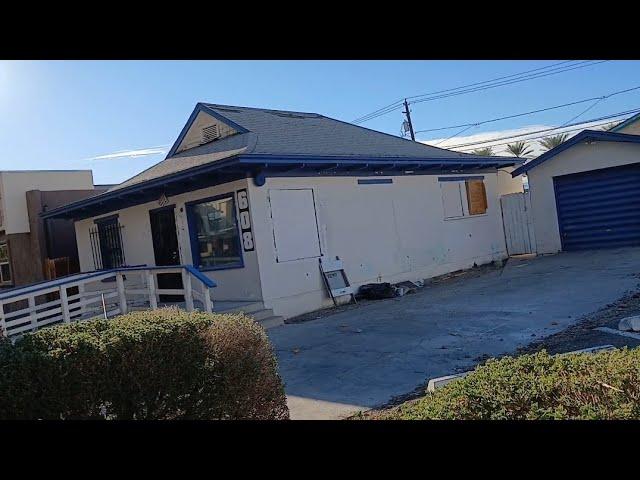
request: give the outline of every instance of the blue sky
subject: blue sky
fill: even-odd
[[[349,121],[404,97],[458,86],[549,65],[561,60],[543,61],[24,61],[0,61],[0,139],[5,148],[0,160],[0,170],[21,169],[93,169],[95,183],[120,182],[164,158],[164,153],[173,142],[198,101],[314,112]],[[504,87],[413,105],[412,114],[415,129],[419,130],[482,120],[574,101],[640,85],[640,61],[611,61],[594,66]],[[580,105],[477,127],[463,135],[496,135],[500,132],[562,124],[590,105]],[[602,101],[580,119],[586,119],[640,107],[639,90]],[[400,110],[362,124],[367,127],[398,135],[403,118]],[[449,136],[457,130],[417,135],[421,141]],[[134,156],[125,152],[138,151]]]

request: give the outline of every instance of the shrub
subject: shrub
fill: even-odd
[[[112,320],[99,320],[73,323],[45,329],[26,335],[13,346],[8,341],[0,345],[0,392],[12,392],[0,395],[0,418],[85,419],[288,419],[284,389],[277,371],[276,361],[264,330],[251,319],[243,315],[224,315],[182,311],[175,309],[161,309],[127,314]]]
[[[493,420],[554,419],[640,419],[640,349],[624,349],[592,354],[573,354],[558,356],[550,356],[544,351],[536,354],[490,360],[467,376],[455,381],[416,401],[411,401],[382,414],[379,418],[390,419],[489,419]]]

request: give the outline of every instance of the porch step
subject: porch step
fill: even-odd
[[[265,329],[267,329],[279,326],[284,325],[284,318],[281,316],[271,316],[258,321],[259,324]]]
[[[264,308],[264,304],[261,302],[214,302],[214,313],[224,313],[243,312],[266,329],[278,326],[283,325],[284,321],[283,317],[274,315],[273,310]]]
[[[220,301],[216,302],[214,299],[214,313],[230,313],[237,312],[241,311],[247,314],[251,314],[260,310],[264,310],[264,306],[262,302],[240,302]]]

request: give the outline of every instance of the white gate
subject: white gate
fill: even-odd
[[[511,255],[535,253],[536,247],[531,211],[530,194],[528,193],[516,193],[505,195],[500,198],[505,236],[508,254]]]

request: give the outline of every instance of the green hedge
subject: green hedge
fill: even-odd
[[[544,351],[536,354],[490,360],[467,376],[453,382],[418,400],[409,402],[385,412],[378,418],[387,419],[489,419],[493,420],[554,419],[640,419],[640,349],[625,349],[591,354],[572,354],[560,356],[550,356]]]
[[[14,345],[5,340],[0,342],[0,418],[13,419],[287,419],[288,415],[283,385],[277,371],[276,361],[265,331],[251,319],[243,315],[225,315],[194,312],[189,313],[175,309],[162,309],[127,314],[115,319],[80,322],[45,329],[26,335]]]

